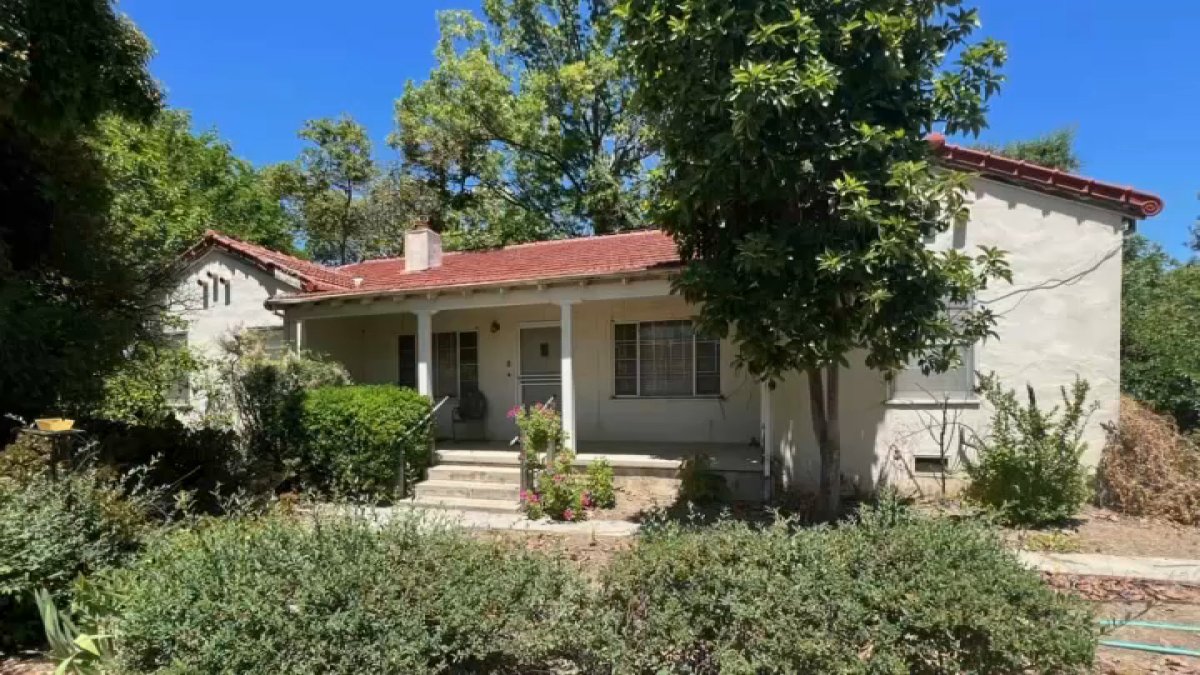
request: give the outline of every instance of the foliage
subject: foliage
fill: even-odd
[[[229,396],[235,410],[236,430],[241,441],[243,458],[249,472],[262,477],[273,476],[277,482],[282,482],[299,470],[305,454],[303,424],[305,391],[319,387],[347,385],[351,381],[344,368],[335,362],[325,360],[311,354],[290,351],[277,355],[269,354],[261,340],[248,332],[235,337],[226,344],[227,358],[221,366],[221,378],[229,389]]]
[[[681,465],[679,473],[680,481],[679,502],[704,505],[722,502],[728,498],[728,489],[725,478],[712,468],[713,462],[711,457],[699,454],[685,460]]]
[[[553,520],[570,522],[586,520],[587,515],[586,511],[594,506],[587,491],[588,485],[586,478],[573,471],[574,453],[566,449],[561,449],[554,455],[552,463],[545,467],[539,467],[535,474],[533,490],[522,492],[520,499],[522,508],[529,518],[535,520],[548,516]]]
[[[303,149],[297,162],[273,166],[267,175],[273,189],[285,202],[309,254],[319,261],[334,264],[344,264],[357,261],[363,256],[363,238],[366,220],[364,210],[365,198],[372,183],[380,173],[371,155],[371,144],[365,128],[347,115],[337,119],[324,118],[308,121],[298,136],[311,144]]]
[[[529,406],[515,405],[508,413],[508,417],[514,421],[518,428],[523,449],[529,462],[536,463],[552,444],[557,448],[562,448],[565,440],[560,416],[552,404],[535,403]]]
[[[614,474],[612,465],[606,459],[598,459],[589,463],[586,468],[586,494],[585,507],[589,501],[592,507],[602,509],[613,508],[616,504],[616,497],[614,487]]]
[[[192,375],[203,367],[202,361],[185,347],[181,347],[161,338],[141,341],[127,349],[124,362],[103,380],[104,394],[93,414],[103,419],[154,426],[164,424],[175,417],[179,403],[170,399],[170,392],[181,381],[190,381]]]
[[[14,1],[0,8],[0,125],[0,198],[6,213],[0,232],[0,357],[0,410],[28,417],[90,401],[99,395],[99,377],[119,362],[123,349],[141,334],[156,330],[147,319],[165,276],[150,275],[130,257],[123,238],[124,226],[109,215],[111,196],[104,168],[96,151],[86,140],[100,117],[108,113],[147,120],[160,106],[160,95],[146,67],[152,49],[143,35],[105,0],[63,0],[59,2]]]
[[[93,635],[80,633],[66,614],[59,611],[52,596],[44,589],[38,589],[35,593],[35,598],[50,649],[48,655],[58,663],[54,675],[78,674],[82,675],[101,672],[99,667],[103,660],[107,641],[112,636]]]
[[[1099,503],[1131,515],[1168,519],[1189,526],[1200,525],[1200,445],[1180,434],[1170,418],[1158,415],[1134,399],[1122,397],[1119,423],[1109,429],[1109,439],[1097,470]]]
[[[980,391],[993,409],[990,433],[984,438],[977,437],[968,442],[978,456],[965,463],[970,482],[965,495],[973,501],[995,511],[1005,524],[1034,526],[1064,521],[1076,515],[1089,496],[1086,478],[1081,458],[1087,447],[1082,438],[1087,417],[1099,404],[1087,405],[1088,382],[1077,378],[1070,391],[1064,386],[1061,391],[1063,404],[1044,411],[1039,408],[1032,386],[1027,386],[1027,404],[1021,405],[1014,390],[1005,390],[993,374],[981,379]]]
[[[59,598],[66,598],[72,581],[80,574],[88,574],[122,561],[139,545],[146,526],[149,506],[144,497],[127,498],[120,481],[107,472],[88,466],[72,470],[60,467],[55,475],[45,463],[41,471],[18,480],[8,476],[0,476],[0,648],[17,646],[37,640],[41,634],[33,593],[39,589],[46,589]]]
[[[401,517],[384,522],[334,516],[311,522],[272,517],[211,520],[157,541],[132,566],[97,577],[83,603],[102,631],[118,636],[113,647],[116,671],[130,673],[169,670],[177,672],[346,673],[536,672],[573,653],[585,630],[579,610],[586,600],[586,588],[566,563],[528,552],[502,549],[432,523]]]
[[[1075,128],[1068,127],[1050,132],[1034,139],[1010,142],[1002,146],[983,144],[978,145],[977,149],[1068,172],[1078,172],[1082,165],[1074,149]]]
[[[454,239],[470,248],[590,232],[603,233],[641,226],[646,162],[651,153],[644,124],[628,107],[633,87],[614,54],[620,35],[608,0],[484,0],[484,21],[463,10],[440,13],[441,37],[436,52],[438,64],[424,84],[408,83],[396,106],[396,129],[389,142],[403,153],[403,171],[425,191],[433,228],[456,234]]]
[[[973,256],[958,250],[934,251],[922,239],[967,220],[966,175],[936,170],[925,135],[942,125],[946,133],[977,133],[984,127],[988,100],[999,90],[1005,47],[993,40],[969,43],[978,15],[955,0],[847,0],[777,0],[737,5],[666,0],[623,0],[619,5],[629,63],[638,82],[637,107],[652,123],[663,153],[652,216],[675,240],[686,266],[674,288],[699,308],[698,327],[708,335],[731,336],[738,349],[737,363],[759,379],[775,382],[794,370],[808,372],[813,424],[821,454],[819,512],[828,518],[837,511],[839,496],[838,370],[853,351],[871,368],[894,372],[913,358],[926,370],[942,371],[959,361],[958,347],[991,335],[995,317],[980,306],[951,321],[946,303],[966,303],[992,279],[1011,277],[1001,251],[985,247]],[[945,54],[956,54],[956,64],[942,71]]]
[[[1145,402],[1158,412],[1172,415],[1184,432],[1200,429],[1200,263],[1181,264],[1171,259],[1161,248],[1138,234],[1127,239],[1124,255],[1122,317],[1122,388],[1133,397]]]
[[[1091,666],[1095,648],[1092,618],[1081,600],[1055,593],[1019,563],[994,532],[974,523],[922,517],[891,504],[864,509],[859,522],[832,529],[793,529],[793,523],[782,520],[761,531],[743,523],[725,522],[699,530],[668,522],[647,533],[637,547],[617,555],[604,577],[600,600],[616,638],[610,658],[615,672],[757,673],[961,673],[1084,672]]]
[[[382,500],[393,497],[401,479],[400,469],[404,469],[403,477],[408,484],[422,479],[432,459],[430,426],[418,430],[418,423],[426,422],[431,410],[430,399],[413,390],[390,385],[329,386],[311,390],[305,396],[302,421],[305,440],[304,473],[312,484],[344,494],[365,494]]]
[[[284,251],[292,250],[292,240],[282,208],[258,172],[250,163],[233,155],[232,148],[213,131],[192,134],[190,114],[181,110],[165,110],[146,124],[109,115],[100,120],[94,142],[101,155],[113,194],[112,215],[128,227],[126,247],[142,256],[145,264],[165,266],[200,239],[206,229],[216,229],[243,240]]]

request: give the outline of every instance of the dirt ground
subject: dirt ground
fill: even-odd
[[[1047,550],[1056,549],[1060,552],[1073,552],[1192,559],[1200,559],[1200,528],[1183,526],[1164,521],[1127,516],[1103,509],[1088,507],[1076,522],[1065,528],[1032,532],[1014,531],[1012,535],[1014,542],[1027,548]]]
[[[615,476],[614,481],[614,490],[616,494],[616,505],[611,509],[598,509],[588,515],[591,520],[619,520],[640,521],[656,510],[668,508],[674,504],[677,499],[680,481],[677,479],[665,478]]]
[[[49,675],[55,671],[54,663],[43,658],[33,655],[24,657],[0,657],[0,675]]]

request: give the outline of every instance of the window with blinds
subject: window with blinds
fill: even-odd
[[[629,323],[619,323],[614,326],[614,391],[617,396],[640,397],[703,397],[720,395],[720,340],[697,335],[691,321],[683,320]]]
[[[975,345],[960,348],[961,365],[942,373],[923,373],[916,360],[912,360],[905,368],[895,374],[892,382],[890,398],[894,400],[907,401],[942,401],[947,400],[958,401],[974,399]],[[952,320],[958,315],[968,311],[970,305],[951,305],[947,310]]]
[[[444,396],[459,397],[464,390],[479,390],[478,332],[446,332],[433,334],[433,365],[434,395],[437,399]],[[417,388],[417,362],[416,335],[400,335],[398,341],[398,372],[397,383],[403,387]]]

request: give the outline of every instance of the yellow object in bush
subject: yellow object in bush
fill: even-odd
[[[74,420],[61,418],[43,418],[35,420],[37,428],[42,431],[66,431],[72,429],[74,424]]]

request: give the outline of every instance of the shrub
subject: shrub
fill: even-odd
[[[616,501],[613,468],[607,460],[600,459],[589,463],[586,470],[587,477],[586,484],[587,497],[592,507],[604,509],[615,507]]]
[[[429,399],[413,390],[389,385],[356,385],[340,387],[325,387],[309,391],[305,399],[302,420],[306,446],[304,465],[307,477],[317,486],[345,494],[360,494],[383,499],[392,497],[400,476],[400,466],[404,464],[406,480],[410,482],[421,479],[431,460],[430,428],[413,430],[432,411]]]
[[[1078,672],[1092,665],[1095,644],[1092,620],[1081,601],[1052,592],[1034,573],[1024,569],[993,532],[975,524],[920,517],[892,506],[865,509],[858,524],[796,531],[786,519],[762,530],[726,521],[706,529],[691,529],[669,522],[646,533],[638,547],[618,555],[604,575],[600,600],[616,638],[607,655],[615,672],[766,673],[965,673]]]
[[[221,368],[221,378],[227,388],[234,410],[235,425],[243,446],[242,451],[247,473],[256,476],[273,487],[298,470],[304,451],[303,416],[305,391],[319,387],[349,385],[350,378],[342,366],[308,353],[287,352],[277,355],[270,354],[260,339],[248,332],[236,337],[225,345],[227,357]]]
[[[712,469],[712,458],[699,454],[685,460],[681,465],[679,473],[680,477],[680,483],[679,502],[684,503],[690,503],[700,505],[708,505],[726,500],[728,496],[728,489],[725,478]]]
[[[67,598],[70,584],[78,575],[90,573],[121,561],[138,546],[147,524],[147,505],[139,498],[126,498],[119,481],[108,472],[89,467],[65,470],[54,478],[43,464],[43,469],[20,479],[9,477],[0,478],[0,649],[39,642],[42,632],[34,600],[34,592],[43,588],[60,598]]]
[[[1119,424],[1109,428],[1109,440],[1098,468],[1098,502],[1132,515],[1164,518],[1186,525],[1200,525],[1200,448],[1181,434],[1169,417],[1158,415],[1136,400],[1125,396],[1121,402]]]
[[[384,524],[358,519],[324,519],[315,523],[273,517],[216,519],[156,542],[134,565],[99,576],[80,603],[101,632],[117,636],[112,647],[116,672],[147,672],[162,669],[180,672],[331,673],[532,672],[551,672],[547,664],[573,658],[584,631],[580,609],[586,606],[587,589],[565,562],[532,553],[503,549],[429,523],[401,517]]]
[[[540,455],[546,452],[552,442],[558,448],[562,448],[565,440],[560,416],[551,404],[536,403],[529,406],[516,406],[509,411],[508,417],[514,420],[519,431],[523,449],[530,461],[536,463]]]
[[[1028,403],[1022,406],[1013,390],[1004,390],[995,376],[985,376],[979,389],[994,409],[990,434],[987,438],[975,438],[971,445],[978,455],[965,465],[971,481],[964,494],[967,498],[994,511],[1005,524],[1036,526],[1065,520],[1075,515],[1088,497],[1088,487],[1081,459],[1087,445],[1081,440],[1087,416],[1095,407],[1087,408],[1088,383],[1077,378],[1069,394],[1062,388],[1063,406],[1044,411],[1039,409],[1032,387],[1027,387]]]

